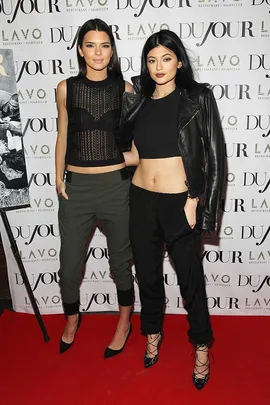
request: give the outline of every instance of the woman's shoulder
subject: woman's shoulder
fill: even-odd
[[[187,93],[190,94],[201,94],[206,92],[211,89],[209,83],[203,82],[201,83],[194,80],[190,83],[190,84],[188,88],[187,89]]]
[[[67,86],[71,83],[76,80],[78,80],[78,76],[71,76],[59,82],[57,86],[57,90],[59,89],[61,91],[65,90]]]

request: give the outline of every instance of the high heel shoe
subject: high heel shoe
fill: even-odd
[[[209,379],[210,373],[210,367],[209,354],[207,357],[206,363],[199,360],[197,352],[203,352],[208,353],[208,346],[205,344],[199,344],[195,346],[194,352],[195,360],[193,376],[193,383],[195,387],[199,390],[200,390],[205,386]],[[200,372],[198,369],[198,367],[203,367],[203,368]]]
[[[62,354],[68,350],[73,344],[75,340],[76,334],[78,331],[82,320],[82,316],[80,312],[78,314],[77,325],[76,332],[75,332],[73,341],[71,343],[67,343],[62,340],[62,338],[61,337],[60,344],[60,354]]]
[[[158,352],[159,350],[164,337],[164,336],[163,332],[159,332],[161,333],[158,333],[156,338],[151,342],[147,341],[145,354],[144,357],[144,364],[145,368],[147,368],[154,365],[158,360]],[[146,356],[150,354],[150,355],[153,354],[154,351],[157,351],[157,354],[152,357]],[[153,347],[153,351],[149,350],[148,345],[150,345]],[[157,341],[157,339],[159,339],[157,343],[157,345],[153,344],[153,343]]]
[[[123,351],[126,344],[131,334],[132,330],[132,325],[130,324],[129,332],[128,333],[125,341],[121,349],[116,350],[108,347],[107,346],[104,352],[104,359],[109,358],[119,354]]]

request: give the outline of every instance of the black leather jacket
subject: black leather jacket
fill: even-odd
[[[187,179],[187,183],[189,194],[193,197],[204,195],[201,228],[207,230],[215,230],[217,227],[217,218],[223,184],[224,168],[224,137],[219,114],[216,102],[212,92],[209,88],[207,84],[201,84],[194,82],[194,87],[192,91],[179,88],[180,98],[179,103],[178,126],[178,145],[181,155]],[[132,139],[133,126],[137,113],[145,101],[145,97],[140,94],[140,77],[132,77],[132,80],[136,94],[124,92],[122,110],[118,137],[120,147],[124,150],[129,150]]]

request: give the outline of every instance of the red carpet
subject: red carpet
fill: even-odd
[[[117,319],[116,315],[85,315],[74,346],[66,353],[60,356],[58,352],[59,340],[65,320],[61,315],[42,316],[51,339],[50,343],[45,343],[35,317],[31,315],[14,313],[6,311],[0,318],[0,405],[151,405],[270,405],[270,317],[229,317],[213,316],[212,321],[216,341],[213,348],[215,362],[211,367],[211,376],[208,384],[200,393],[193,387],[191,377],[192,370],[191,347],[186,338],[187,322],[185,316],[167,315],[165,319],[164,331],[165,337],[160,353],[159,362],[148,370],[143,368],[144,337],[140,335],[138,314],[132,317],[133,332],[124,351],[117,357],[103,360],[103,352],[113,333]]]

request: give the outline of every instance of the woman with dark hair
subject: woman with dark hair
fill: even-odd
[[[209,363],[208,348],[212,341],[212,331],[209,319],[203,269],[200,257],[201,229],[210,230],[216,229],[217,214],[222,190],[224,155],[224,140],[217,106],[212,93],[207,84],[200,84],[194,81],[192,69],[185,48],[176,34],[168,30],[163,30],[152,35],[145,43],[142,54],[141,76],[132,79],[137,93],[132,95],[124,94],[119,137],[120,146],[126,151],[124,154],[127,165],[138,165],[132,180],[130,192],[130,235],[141,300],[141,328],[147,339],[144,361],[145,368],[157,363],[159,350],[163,337],[163,313],[165,297],[162,268],[164,243],[174,264],[188,316],[189,328],[188,336],[194,345],[195,361],[193,375],[193,382],[197,389],[201,390],[209,379]]]
[[[69,349],[73,343],[81,321],[81,314],[79,310],[79,290],[83,275],[88,240],[92,229],[97,220],[106,236],[109,256],[110,273],[116,285],[120,314],[119,321],[113,338],[104,354],[105,359],[121,352],[131,332],[130,316],[134,297],[133,282],[130,264],[131,254],[128,225],[129,211],[128,195],[129,191],[129,177],[126,171],[124,158],[116,142],[116,134],[118,130],[123,91],[132,92],[133,88],[129,83],[124,81],[120,69],[114,37],[108,25],[100,19],[91,19],[81,26],[77,42],[77,54],[80,71],[77,77],[72,77],[59,83],[57,89],[58,125],[58,133],[56,145],[56,185],[59,198],[59,224],[61,243],[59,281],[64,310],[67,321],[60,343],[60,354]]]

